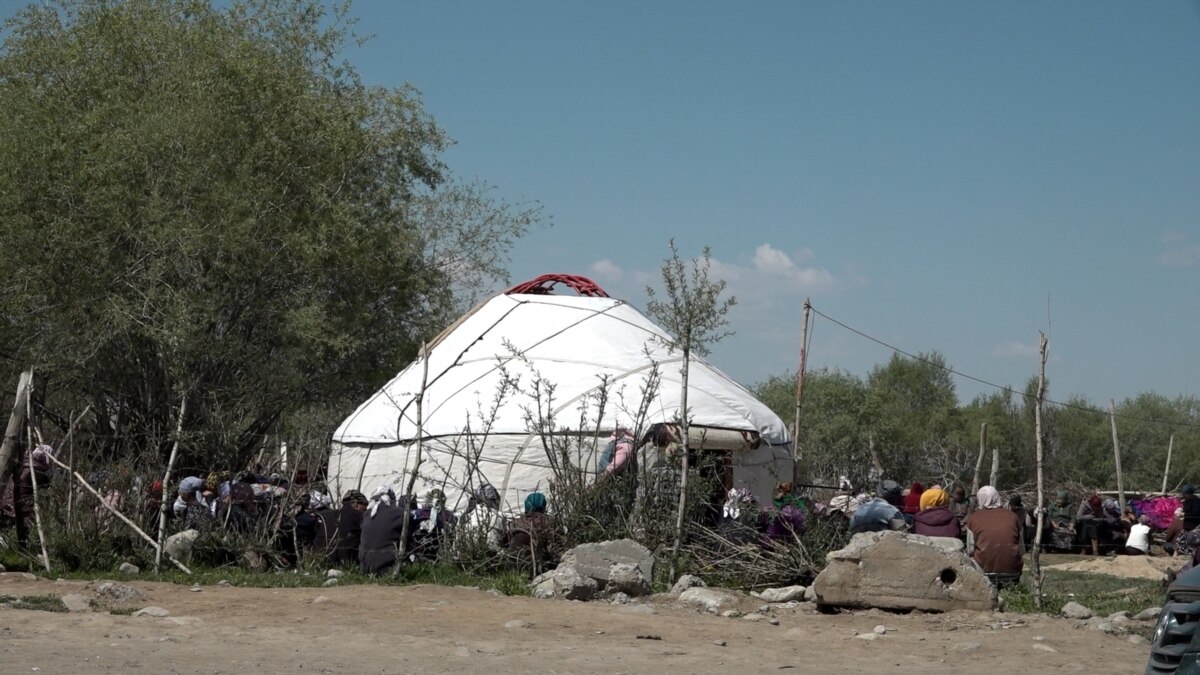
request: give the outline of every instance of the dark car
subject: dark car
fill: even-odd
[[[1200,566],[1180,574],[1168,587],[1166,601],[1159,617],[1151,644],[1151,654],[1146,670],[1147,675],[1175,674],[1180,675],[1200,675],[1200,619]]]

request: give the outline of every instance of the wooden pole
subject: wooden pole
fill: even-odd
[[[20,436],[26,413],[26,403],[28,399],[30,385],[32,378],[32,369],[21,373],[12,410],[0,448],[0,498],[2,498],[7,490],[8,478],[13,475],[15,450],[20,441]]]
[[[1120,509],[1123,514],[1126,507],[1126,499],[1123,487],[1123,478],[1116,420],[1115,416],[1116,412],[1115,403],[1115,399],[1110,399],[1110,417],[1114,450],[1116,474]]]
[[[982,422],[980,426],[980,432],[979,449],[973,477],[971,491],[969,496],[973,497],[977,494],[980,487],[979,482],[979,478],[985,451],[987,436],[987,432],[988,422]]]
[[[50,460],[57,465],[71,473],[81,485],[97,498],[103,507],[127,525],[143,539],[149,543],[157,551],[161,550],[158,543],[117,509],[106,502],[102,495],[77,472],[51,455]],[[191,574],[191,570],[168,553],[165,553],[166,557],[184,573]]]
[[[1039,330],[1039,356],[1040,364],[1038,389],[1035,404],[1036,464],[1037,494],[1036,525],[1033,549],[1031,555],[1035,603],[1038,608],[1042,607],[1043,593],[1043,575],[1040,565],[1041,542],[1044,529],[1045,512],[1044,501],[1044,442],[1042,430],[1042,418],[1045,390],[1045,367],[1047,359],[1048,338]]]
[[[33,441],[32,392],[26,398],[27,448],[26,452],[32,488],[33,504],[35,523],[39,539],[43,567],[47,573],[51,571],[42,520],[40,513],[39,496],[39,487],[36,468],[34,463],[33,456],[35,447]],[[32,379],[30,386],[32,390]]]
[[[157,548],[155,560],[155,571],[157,575],[160,571],[162,555],[166,534],[166,525],[168,510],[173,507],[173,502],[167,500],[171,476],[177,458],[184,417],[186,413],[187,401],[187,393],[186,390],[181,399],[181,404],[171,452],[162,484],[162,490],[158,496],[160,503],[158,525]]]
[[[997,447],[993,447],[992,452],[992,461],[990,477],[990,485],[995,488],[997,488],[999,468],[999,450]]]
[[[1162,484],[1161,493],[1166,494],[1167,483],[1168,479],[1173,448],[1174,436],[1173,433],[1170,437]]]
[[[796,388],[794,422],[792,432],[794,461],[793,482],[798,482],[800,475],[800,459],[801,455],[799,440],[801,425],[801,415],[804,379],[805,379],[811,306],[809,298],[806,298],[803,305],[803,319],[799,365],[797,373],[797,383]]]
[[[405,488],[404,495],[399,499],[404,502],[406,510],[411,511],[413,507],[409,500],[413,495],[421,464],[423,460],[423,401],[426,392],[428,376],[428,354],[427,343],[423,342],[420,351],[420,358],[422,362],[422,375],[421,386],[415,403],[416,409],[416,457]],[[392,576],[397,576],[408,554],[408,540],[411,533],[412,516],[406,516],[403,522],[396,563]],[[440,513],[434,515],[431,510],[430,518],[440,517]]]

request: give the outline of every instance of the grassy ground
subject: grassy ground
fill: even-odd
[[[1067,602],[1075,601],[1092,610],[1096,615],[1105,616],[1125,609],[1135,614],[1149,607],[1161,606],[1165,593],[1165,586],[1159,581],[1125,578],[1106,575],[1056,570],[1045,570],[1043,603],[1041,608],[1037,607],[1034,600],[1031,575],[1025,574],[1019,586],[1005,590],[1001,593],[1006,611],[1025,613],[1039,613],[1058,614]]]
[[[66,607],[58,596],[52,595],[22,596],[14,596],[0,595],[0,604],[6,604],[15,609],[46,611],[64,613],[68,611]]]

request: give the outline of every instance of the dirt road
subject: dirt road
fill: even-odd
[[[1141,673],[1148,649],[1125,638],[1075,628],[1069,620],[987,613],[893,615],[876,611],[825,615],[800,608],[773,611],[780,625],[717,616],[675,606],[667,595],[645,604],[619,606],[498,596],[472,589],[435,586],[262,589],[208,586],[195,593],[186,587],[160,583],[131,582],[149,596],[135,605],[165,607],[171,614],[164,618],[122,616],[102,612],[60,613],[0,608],[0,671],[7,673],[491,673],[754,673],[780,670],[801,673],[923,673],[1088,671],[1092,673]],[[0,595],[16,596],[79,593],[91,596],[96,583],[31,580],[19,574],[0,574]],[[855,634],[871,634],[877,624],[887,627],[887,634],[868,640]],[[752,611],[760,603],[747,597],[743,610]]]

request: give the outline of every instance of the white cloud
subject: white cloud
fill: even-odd
[[[831,273],[821,267],[799,267],[786,252],[774,248],[770,243],[764,243],[756,248],[752,261],[755,271],[763,275],[784,277],[807,290],[824,288],[834,285],[835,279]],[[815,256],[810,249],[802,249],[800,255],[802,260],[810,260]]]
[[[1026,358],[1037,357],[1040,349],[1036,346],[1018,341],[1007,341],[995,347],[992,353],[996,356],[1007,358]]]
[[[1165,231],[1160,238],[1161,242],[1165,244],[1182,243],[1188,241],[1188,236],[1184,233],[1173,231]]]
[[[593,263],[590,268],[592,272],[603,280],[612,281],[616,281],[621,279],[624,273],[623,269],[610,259],[602,259]]]
[[[1165,266],[1172,267],[1191,267],[1200,261],[1200,245],[1193,244],[1179,247],[1162,252],[1159,257],[1159,263]]]

